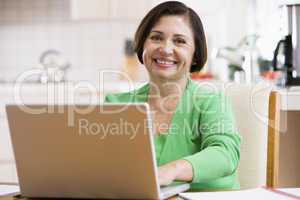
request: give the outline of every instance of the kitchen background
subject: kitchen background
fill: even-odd
[[[121,70],[128,73],[138,84],[147,80],[147,75],[144,67],[137,63],[136,57],[132,53],[132,38],[141,19],[152,7],[163,1],[157,0],[0,0],[0,182],[16,182],[17,179],[4,104],[16,102],[13,92],[13,83],[25,72],[32,69],[38,69],[39,73],[27,77],[23,84],[22,97],[24,102],[45,102],[50,95],[44,83],[69,83],[79,81],[87,81],[99,88],[99,78],[101,70]],[[233,80],[240,82],[247,81],[253,82],[272,77],[258,73],[250,73],[256,77],[247,80],[249,68],[253,67],[257,71],[268,71],[276,44],[282,36],[283,27],[281,21],[282,10],[278,8],[279,0],[184,0],[183,2],[193,8],[202,18],[207,37],[209,56],[208,62],[202,72],[194,75],[194,79],[209,79],[226,81]],[[105,87],[92,94],[102,100],[106,92],[126,90],[124,82],[118,74],[110,73],[105,76]],[[90,94],[83,90],[76,95],[80,99],[90,98]],[[243,70],[245,75],[237,73],[236,77],[232,72],[232,68],[239,72]]]
[[[98,71],[102,69],[121,69],[124,64],[125,57],[124,52],[126,39],[132,39],[135,31],[141,19],[150,8],[162,1],[155,0],[30,0],[0,0],[0,82],[13,82],[21,72],[38,67],[41,54],[47,50],[52,49],[59,51],[62,57],[70,63],[66,76],[66,80],[82,80],[97,81],[99,77]],[[198,12],[202,19],[207,36],[210,56],[206,68],[219,78],[227,79],[221,76],[226,68],[222,59],[215,59],[217,50],[222,47],[236,47],[243,38],[252,34],[258,34],[260,38],[256,43],[257,50],[267,59],[271,58],[276,43],[280,37],[279,26],[280,14],[276,0],[185,0],[184,2]],[[138,80],[145,80],[146,75],[143,67],[140,67]],[[112,80],[118,76],[106,77]]]

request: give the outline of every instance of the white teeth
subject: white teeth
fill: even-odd
[[[168,61],[156,59],[157,63],[162,64],[171,65],[176,63],[172,61]]]

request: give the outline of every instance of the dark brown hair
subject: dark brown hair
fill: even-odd
[[[203,28],[202,23],[198,15],[193,10],[182,3],[177,1],[168,1],[160,4],[150,10],[148,14],[144,17],[139,26],[135,34],[134,43],[134,47],[140,62],[143,64],[143,59],[142,57],[145,40],[146,40],[151,30],[159,20],[162,16],[171,16],[175,15],[188,17],[194,36],[195,48],[195,52],[193,56],[193,62],[191,67],[190,72],[200,71],[203,67],[207,59],[207,48],[205,34]]]

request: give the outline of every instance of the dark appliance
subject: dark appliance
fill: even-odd
[[[276,48],[274,52],[273,61],[273,66],[275,71],[283,71],[283,85],[287,86],[300,85],[300,4],[294,3],[287,3],[282,5],[286,12],[286,16],[285,17],[287,21],[287,27],[286,34],[283,39],[278,42]]]

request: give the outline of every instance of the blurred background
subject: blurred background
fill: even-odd
[[[132,52],[132,40],[136,29],[143,16],[154,6],[163,1],[159,0],[21,0],[0,0],[0,83],[13,83],[21,73],[30,69],[40,69],[40,74],[26,78],[27,83],[40,83],[85,80],[95,83],[99,80],[99,70],[121,70],[127,73],[135,81],[146,81],[147,77],[144,67],[140,66]],[[247,80],[248,73],[234,73],[249,70],[246,68],[252,67],[254,77],[249,81],[257,81],[261,71],[267,71],[271,68],[270,64],[276,44],[281,36],[280,32],[281,28],[280,19],[281,11],[278,0],[181,0],[196,11],[202,19],[206,33],[209,53],[209,58],[203,71],[192,76],[196,79],[216,79],[226,81],[240,81]],[[111,73],[104,78],[112,82],[124,79],[115,73]]]

